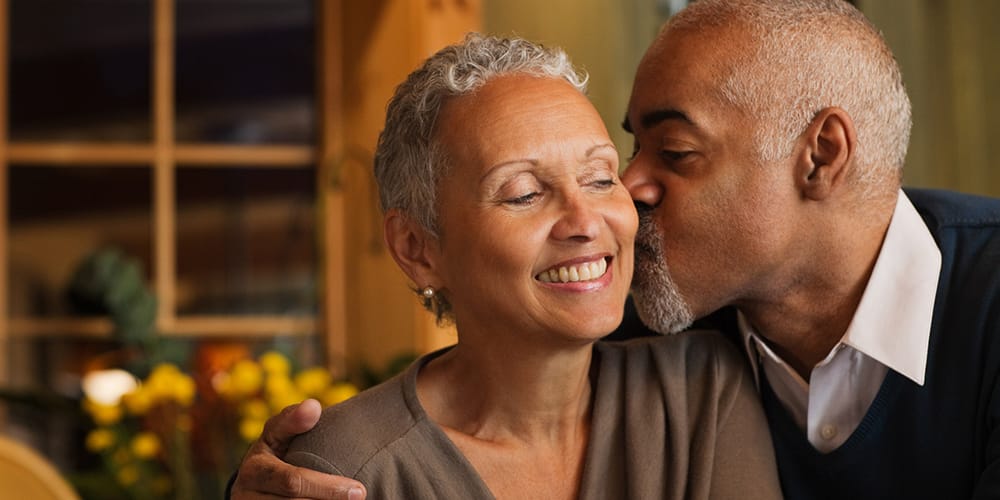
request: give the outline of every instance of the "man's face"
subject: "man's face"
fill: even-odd
[[[759,122],[719,98],[719,69],[742,47],[737,37],[724,33],[671,33],[653,45],[639,66],[627,115],[627,126],[634,133],[636,150],[622,180],[635,200],[650,207],[651,212],[641,217],[637,246],[634,291],[640,314],[653,328],[677,330],[693,317],[700,317],[726,305],[739,305],[765,299],[773,292],[785,260],[794,249],[794,204],[798,196],[788,160],[761,164],[752,136]],[[677,294],[689,305],[691,315],[656,319],[656,311],[677,310],[669,304]],[[656,256],[657,245],[663,253]]]

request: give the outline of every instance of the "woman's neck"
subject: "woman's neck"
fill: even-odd
[[[504,346],[477,347],[460,341],[456,347],[425,365],[418,375],[417,388],[418,398],[431,419],[439,425],[477,471],[480,477],[496,498],[517,498],[529,491],[539,498],[569,499],[578,497],[590,431],[591,387],[589,379],[592,345],[588,344],[563,349],[527,348]]]
[[[589,420],[591,392],[589,377],[592,348],[590,344],[559,348],[505,344],[485,346],[460,341],[453,349],[426,365],[418,376],[417,387],[418,397],[431,419],[443,427],[478,439],[498,444],[527,445],[573,440],[579,435],[579,428]]]

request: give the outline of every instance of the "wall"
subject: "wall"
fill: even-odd
[[[660,18],[654,0],[626,0],[615,2],[600,0],[495,0],[483,2],[483,22],[485,31],[496,34],[515,34],[532,40],[564,48],[575,64],[590,74],[589,94],[592,100],[603,118],[623,160],[632,154],[632,138],[620,128],[625,113],[635,69],[643,52],[655,35],[660,23]]]
[[[898,60],[913,104],[914,125],[904,178],[906,185],[948,188],[968,192],[1000,196],[1000,173],[995,171],[996,158],[1000,155],[1000,98],[995,91],[1000,88],[1000,62],[995,53],[1000,44],[1000,2],[973,0],[865,0],[859,2],[861,8],[884,33]]]

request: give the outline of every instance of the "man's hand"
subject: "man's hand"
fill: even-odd
[[[292,438],[313,428],[319,419],[322,409],[318,402],[310,399],[299,404],[290,406],[268,420],[261,436],[250,448],[240,466],[236,480],[231,491],[231,500],[251,500],[288,498],[322,500],[363,500],[366,494],[363,484],[351,479],[327,474],[286,464],[282,459]]]

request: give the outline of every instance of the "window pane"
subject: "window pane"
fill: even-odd
[[[313,140],[313,116],[315,51],[312,0],[257,0],[250,2],[206,2],[202,0],[179,0],[177,4],[176,94],[177,114],[176,140],[185,142],[260,143],[307,143]]]
[[[69,300],[70,283],[75,271],[96,251],[116,249],[119,257],[110,259],[118,263],[134,262],[144,282],[148,283],[150,277],[151,249],[151,218],[150,171],[146,168],[57,167],[11,166],[9,176],[10,227],[9,232],[9,306],[11,316],[44,316],[98,312],[93,305]]]
[[[10,0],[10,132],[12,140],[81,140],[138,141],[150,138],[150,2],[145,0]]]
[[[316,310],[317,257],[315,245],[315,171],[309,169],[208,168],[182,168],[177,170],[177,314],[292,315],[312,315]]]

